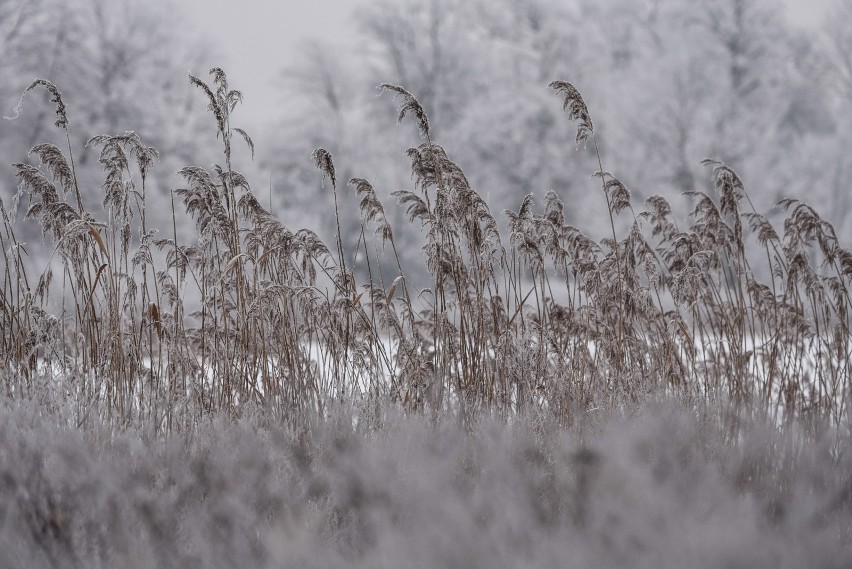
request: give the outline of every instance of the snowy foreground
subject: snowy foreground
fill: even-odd
[[[107,429],[68,430],[59,411],[0,400],[0,568],[234,568],[276,567],[357,568],[703,568],[794,568],[849,567],[852,556],[852,446],[849,441],[781,438],[757,426],[744,427],[735,444],[711,421],[668,408],[652,407],[641,416],[569,432],[532,418],[509,425],[486,419],[466,429],[408,418],[390,411],[355,420],[351,411],[298,430],[267,424],[260,415],[237,422],[215,419],[163,440],[132,428],[120,434]]]

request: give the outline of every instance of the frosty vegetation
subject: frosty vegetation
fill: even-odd
[[[843,567],[850,554],[852,503],[850,456],[850,293],[852,254],[834,225],[811,204],[786,194],[769,214],[734,167],[715,157],[701,162],[708,185],[676,182],[690,215],[678,216],[671,197],[644,187],[641,200],[619,176],[617,150],[578,83],[563,80],[531,81],[532,100],[561,132],[540,167],[566,180],[579,172],[604,215],[593,231],[571,223],[573,195],[545,187],[494,198],[513,202],[497,210],[441,138],[442,81],[422,85],[424,100],[408,84],[381,83],[379,93],[393,141],[408,136],[387,171],[402,163],[410,175],[408,185],[387,195],[358,164],[333,155],[334,138],[303,155],[329,228],[294,226],[276,214],[273,195],[259,191],[240,169],[255,157],[255,141],[240,125],[241,94],[219,67],[187,80],[196,99],[207,105],[210,137],[194,146],[203,155],[181,166],[179,188],[164,187],[156,169],[175,159],[135,132],[89,134],[57,83],[41,78],[26,84],[13,124],[41,120],[59,135],[13,163],[17,192],[0,195],[0,391],[0,543],[10,567],[540,566],[665,567]],[[27,235],[38,234],[48,253],[33,256]],[[727,77],[744,90],[749,71]],[[482,179],[512,180],[493,168]],[[100,180],[90,180],[96,158]]]
[[[236,415],[249,403],[262,405],[276,417],[295,422],[305,413],[323,413],[333,401],[390,400],[408,410],[470,418],[483,409],[509,416],[529,408],[544,409],[569,425],[589,408],[622,409],[663,393],[698,404],[728,398],[774,423],[803,419],[848,426],[851,252],[841,245],[832,225],[808,204],[789,197],[779,204],[788,216],[778,229],[755,208],[739,175],[718,160],[704,161],[714,180],[713,192],[690,191],[694,210],[685,225],[677,221],[666,198],[656,195],[635,207],[626,185],[606,170],[596,151],[598,192],[609,214],[609,236],[598,242],[565,221],[563,203],[556,191],[547,192],[540,207],[529,194],[500,221],[445,150],[432,139],[428,115],[414,95],[397,85],[381,85],[399,107],[398,122],[411,118],[419,127],[421,142],[406,151],[415,188],[393,193],[398,205],[421,232],[428,280],[412,280],[398,248],[387,210],[368,180],[353,177],[346,186],[338,179],[332,155],[322,147],[312,154],[339,222],[344,190],[358,196],[362,222],[358,240],[350,243],[339,229],[331,247],[309,228],[289,229],[263,206],[244,175],[233,168],[237,143],[253,152],[254,142],[231,118],[243,94],[230,88],[224,70],[213,68],[211,85],[192,75],[189,80],[206,100],[221,143],[221,162],[211,170],[189,165],[180,171],[187,185],[171,192],[172,227],[159,232],[146,221],[149,173],[160,153],[133,133],[94,136],[89,141],[105,171],[101,217],[85,207],[69,134],[65,151],[50,143],[36,145],[29,154],[37,163],[16,163],[20,186],[7,209],[2,200],[4,265],[2,352],[11,378],[6,389],[16,396],[28,396],[40,376],[56,379],[56,389],[76,403],[81,425],[95,408],[113,421],[147,420],[167,432],[174,418],[224,411]],[[15,211],[19,202],[28,203],[25,217],[38,223],[54,244],[51,263],[36,273],[16,232]],[[576,128],[576,144],[600,145],[586,103],[574,84],[558,80],[549,84]],[[60,90],[48,80],[35,80],[23,94],[46,89],[56,109],[56,127],[67,133],[71,124]],[[196,236],[183,242],[176,229],[179,214],[195,221]],[[352,256],[368,267],[360,276],[347,261]],[[629,221],[622,232],[616,220]]]
[[[799,439],[750,423],[740,423],[736,435],[713,417],[650,405],[642,415],[628,419],[612,416],[603,430],[565,430],[547,417],[531,415],[508,423],[485,416],[465,430],[387,409],[339,407],[296,428],[271,420],[261,408],[238,419],[206,418],[166,439],[155,436],[149,424],[134,424],[121,431],[102,424],[76,429],[66,407],[49,412],[31,404],[4,400],[0,420],[0,541],[4,567],[36,569],[83,567],[181,568],[274,567],[336,568],[433,567],[495,568],[612,567],[656,569],[662,567],[842,568],[848,566],[852,521],[848,438],[837,449],[826,439]]]
[[[612,237],[597,243],[563,221],[561,200],[551,191],[539,213],[529,195],[508,218],[509,241],[462,171],[431,138],[428,116],[414,95],[398,85],[383,84],[399,105],[398,120],[416,120],[423,142],[407,151],[417,191],[399,191],[397,199],[423,231],[431,287],[418,292],[408,283],[384,207],[364,178],[349,181],[363,212],[361,240],[326,246],[310,229],[291,231],[265,210],[233,163],[235,141],[253,150],[252,139],[231,122],[241,96],[217,67],[211,84],[189,77],[208,102],[222,145],[222,163],[211,172],[192,166],[181,171],[188,184],[172,196],[197,223],[197,242],[155,236],[146,223],[147,179],[158,153],[132,133],[91,138],[105,171],[103,218],[83,208],[71,150],[44,143],[31,151],[40,165],[16,164],[28,213],[55,243],[55,261],[42,273],[30,276],[11,212],[4,206],[2,474],[0,488],[5,504],[0,535],[7,562],[13,567],[225,567],[556,566],[658,567],[663,566],[841,567],[849,557],[851,515],[848,420],[848,285],[852,257],[811,207],[791,199],[782,233],[752,209],[739,176],[722,163],[710,161],[716,195],[697,193],[691,226],[679,230],[661,196],[637,213],[622,182],[600,169],[600,194],[610,212]],[[576,142],[598,144],[585,100],[572,83],[551,83],[576,131]],[[318,148],[314,161],[337,203],[339,184],[331,154]],[[70,126],[59,88],[41,79],[28,87],[50,92],[60,130]],[[374,279],[362,284],[346,265],[347,247],[364,257]],[[614,219],[626,212],[634,221],[626,235],[619,235]],[[765,284],[752,268],[765,258]],[[385,283],[388,258],[398,277]],[[152,252],[165,252],[160,268]]]

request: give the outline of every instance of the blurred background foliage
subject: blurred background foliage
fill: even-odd
[[[786,196],[804,196],[835,225],[842,242],[852,236],[848,184],[852,167],[852,27],[852,1],[836,0],[821,25],[806,28],[788,20],[780,3],[757,0],[715,0],[698,4],[685,0],[554,1],[550,0],[375,0],[354,5],[351,37],[305,43],[301,49],[269,57],[269,73],[281,102],[272,109],[251,108],[251,92],[243,114],[257,129],[250,132],[258,148],[256,162],[240,156],[235,167],[246,172],[254,190],[287,225],[312,227],[328,242],[334,231],[330,194],[323,191],[309,153],[320,145],[333,153],[340,179],[367,178],[390,205],[390,192],[413,185],[404,149],[419,142],[411,126],[395,127],[386,102],[376,98],[375,86],[383,82],[402,85],[418,97],[429,115],[435,141],[441,144],[495,211],[517,207],[528,192],[540,199],[552,189],[566,202],[566,221],[602,238],[608,211],[590,175],[598,169],[591,148],[576,148],[572,131],[545,86],[553,79],[570,79],[588,100],[606,167],[632,191],[634,204],[655,193],[667,196],[710,187],[713,181],[699,162],[707,156],[722,160],[738,172],[759,208],[772,219],[774,203]],[[94,205],[101,201],[95,151],[82,148],[89,136],[134,131],[161,152],[153,194],[165,196],[180,183],[173,173],[189,163],[208,167],[215,158],[213,132],[185,78],[222,52],[221,29],[192,34],[179,5],[118,1],[0,0],[0,98],[3,116],[12,116],[21,92],[37,76],[58,85],[70,109],[71,129],[83,176],[93,170],[84,198]],[[0,122],[0,189],[5,197],[14,193],[16,180],[10,164],[21,160],[32,145],[59,137],[46,96],[25,105],[26,120]],[[402,247],[419,252],[419,238],[407,229],[401,210],[389,208]],[[341,220],[343,232],[356,242],[361,223],[353,194]],[[153,227],[169,227],[168,206],[152,211]],[[39,239],[36,224],[25,224],[22,235],[34,248]],[[685,198],[670,200],[683,213],[690,205]]]
[[[686,0],[553,2],[548,0],[372,1],[357,12],[357,41],[345,56],[322,42],[307,45],[303,57],[280,74],[289,105],[275,136],[263,143],[262,161],[272,172],[281,213],[302,212],[317,197],[305,188],[319,188],[310,164],[303,156],[320,144],[333,152],[339,169],[371,180],[379,193],[412,186],[401,150],[417,142],[412,128],[394,129],[384,101],[377,101],[373,87],[383,81],[403,85],[417,96],[429,114],[435,140],[445,148],[494,210],[516,209],[525,194],[534,193],[539,201],[552,189],[566,202],[566,221],[603,237],[607,208],[590,176],[598,168],[591,148],[575,150],[574,136],[545,87],[552,79],[567,78],[584,94],[596,127],[605,165],[632,191],[635,204],[654,194],[673,196],[685,191],[711,188],[712,181],[699,162],[706,157],[718,158],[739,172],[759,208],[770,215],[777,200],[793,195],[804,196],[834,224],[843,240],[849,236],[850,121],[852,117],[852,37],[852,2],[837,2],[820,28],[807,30],[787,21],[779,3],[756,0],[716,0],[697,4]],[[689,202],[672,198],[673,205],[685,210]],[[352,215],[351,232],[358,230],[357,216]]]

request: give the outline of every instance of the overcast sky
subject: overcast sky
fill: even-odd
[[[320,39],[345,45],[355,34],[352,12],[358,6],[370,0],[174,0],[181,6],[185,16],[197,33],[201,33],[218,45],[223,56],[217,56],[204,64],[221,66],[226,70],[233,86],[242,90],[245,96],[244,118],[255,125],[278,100],[273,80],[305,39]],[[805,26],[812,26],[825,16],[830,0],[766,0],[778,4],[792,20]],[[203,73],[207,70],[190,70],[196,73]]]
[[[354,0],[177,0],[189,21],[194,22],[195,31],[208,39],[215,36],[214,42],[225,57],[225,61],[205,61],[205,65],[217,65],[224,68],[232,86],[243,91],[245,102],[242,111],[250,121],[266,115],[265,110],[278,103],[274,80],[288,62],[293,60],[294,52],[307,40],[323,40],[343,45],[356,35],[351,21],[353,8],[361,3]],[[191,70],[198,74],[207,70]]]

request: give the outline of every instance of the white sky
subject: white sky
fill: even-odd
[[[224,67],[233,86],[244,92],[243,118],[253,127],[259,127],[260,116],[269,116],[265,110],[272,108],[278,100],[273,79],[280,74],[282,67],[292,58],[300,43],[308,39],[321,39],[342,45],[355,35],[352,13],[356,7],[372,0],[172,0],[180,5],[188,23],[187,28],[203,34],[218,46],[219,55],[213,55],[204,65]],[[813,26],[825,16],[831,0],[768,0],[786,11],[791,20],[804,26]],[[191,71],[205,74],[204,69]]]
[[[205,65],[222,67],[228,75],[230,84],[244,93],[245,103],[238,112],[256,126],[261,116],[275,116],[265,112],[280,100],[275,91],[275,80],[288,62],[292,61],[301,43],[307,40],[318,39],[343,45],[355,35],[352,12],[361,2],[352,0],[175,0],[180,5],[188,21],[196,23],[187,27],[201,34],[217,46],[218,55],[214,55]],[[207,69],[191,70],[196,73],[206,73]]]

